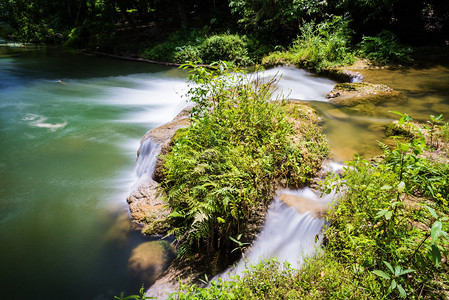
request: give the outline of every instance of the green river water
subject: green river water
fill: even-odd
[[[185,89],[185,73],[172,68],[79,55],[58,49],[30,49],[0,46],[0,55],[0,299],[111,299],[122,291],[126,294],[136,293],[143,279],[129,268],[129,260],[133,250],[143,242],[153,242],[155,265],[161,264],[164,257],[162,249],[166,246],[129,229],[126,198],[136,178],[134,170],[137,149],[141,138],[146,131],[170,120],[186,105],[181,95]],[[383,139],[384,125],[396,118],[387,111],[394,110],[408,113],[418,120],[426,120],[430,114],[442,113],[449,117],[449,64],[429,63],[405,70],[371,70],[362,72],[367,81],[384,83],[405,93],[408,100],[400,104],[383,104],[368,112],[335,106],[325,101],[324,96],[335,83],[329,80],[315,77],[294,69],[283,69],[282,88],[293,91],[290,97],[308,100],[321,116],[334,153],[334,160],[341,161],[351,158],[354,153],[365,155],[379,154],[375,141]],[[307,88],[314,90],[303,94]]]

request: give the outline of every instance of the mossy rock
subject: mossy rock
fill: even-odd
[[[394,101],[397,102],[403,102],[407,101],[406,97],[402,93],[382,84],[377,84],[357,82],[355,83],[342,83],[335,85],[333,89],[326,97],[331,102],[343,106],[354,106],[364,104],[376,105],[382,103]]]

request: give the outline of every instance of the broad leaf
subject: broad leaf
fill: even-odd
[[[430,207],[426,205],[427,206],[425,206],[428,211],[430,212],[433,217],[437,219],[438,217],[438,216],[435,211],[435,210]]]
[[[380,270],[376,270],[372,272],[378,276],[382,277],[388,280],[392,279],[389,277],[391,276],[389,276],[384,272]]]
[[[432,242],[436,243],[437,239],[442,235],[443,235],[442,224],[440,221],[435,221],[433,225],[432,224],[431,232]]]
[[[390,263],[389,263],[385,261],[382,262],[388,267],[392,274],[394,274],[395,273],[393,268]]]
[[[406,293],[402,286],[399,284],[398,283],[397,287],[399,291],[402,298],[405,298],[406,297]]]
[[[441,254],[439,249],[437,245],[433,244],[431,247],[431,249],[429,252],[429,253],[431,257],[432,262],[434,263],[436,267],[439,267],[441,263]]]

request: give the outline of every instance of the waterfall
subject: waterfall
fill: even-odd
[[[133,190],[137,189],[144,182],[149,181],[153,181],[152,176],[155,169],[158,157],[160,153],[161,149],[160,145],[155,142],[152,138],[147,138],[141,142],[138,158],[136,163],[136,167],[135,172],[137,176],[137,180],[133,186]]]
[[[311,201],[315,201],[320,205],[328,204],[332,200],[333,196],[329,195],[322,197],[315,191],[309,188],[304,188],[297,190],[284,190],[280,191],[269,208],[267,214],[264,226],[261,232],[249,250],[245,253],[245,258],[238,262],[236,266],[217,276],[224,279],[236,274],[241,274],[243,270],[264,260],[276,257],[280,263],[287,262],[294,268],[299,268],[304,262],[305,258],[312,256],[319,250],[322,239],[322,232],[325,222],[322,218],[314,218],[312,212],[300,213],[293,207],[287,205],[279,199],[281,194],[288,194],[300,197],[306,198]]]

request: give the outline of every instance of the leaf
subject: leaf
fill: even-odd
[[[430,207],[426,205],[425,206],[429,212],[430,212],[433,217],[437,219],[438,217],[438,216],[435,211],[435,210]]]
[[[401,272],[397,275],[400,276],[410,273],[415,272],[415,270],[411,269],[407,269],[405,270],[401,270]]]
[[[405,298],[406,297],[406,293],[402,286],[399,284],[398,283],[397,287],[399,291],[402,298]]]
[[[432,224],[431,233],[432,241],[435,243],[440,236],[443,235],[442,225],[441,221],[435,221],[433,225]]]
[[[402,117],[404,117],[404,114],[401,113],[397,111],[388,111],[389,113],[393,113]]]
[[[396,277],[400,276],[399,274],[401,273],[402,269],[398,264],[395,268],[394,275]]]
[[[398,184],[398,191],[399,193],[403,193],[405,190],[405,183],[406,182],[402,181]]]
[[[217,217],[218,224],[219,223],[225,223],[225,220],[223,218],[219,217]]]
[[[385,215],[388,211],[389,210],[382,210],[378,212],[375,218],[376,218],[376,219],[381,217]]]
[[[388,280],[390,280],[391,279],[389,275],[388,275],[384,272],[380,270],[374,270],[373,273],[378,276],[382,277]]]
[[[392,211],[387,211],[385,215],[385,219],[387,220],[391,219],[392,215]]]
[[[406,152],[410,149],[410,144],[403,143],[401,144],[400,145],[400,149],[401,151]]]
[[[394,274],[395,273],[393,268],[390,263],[389,263],[385,261],[382,262],[388,267],[392,274]]]
[[[439,249],[437,245],[433,244],[431,247],[431,251],[429,251],[431,256],[432,262],[436,265],[434,266],[439,267],[441,263],[441,254]]]
[[[393,290],[396,288],[397,284],[395,280],[393,279],[390,286],[390,289]]]

